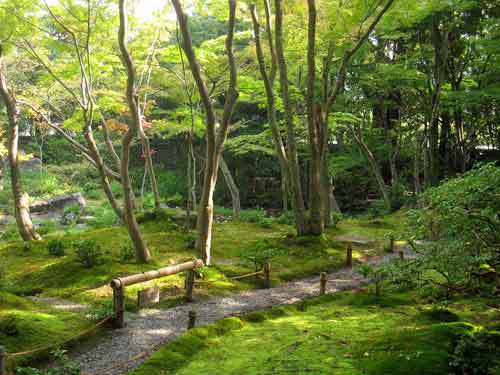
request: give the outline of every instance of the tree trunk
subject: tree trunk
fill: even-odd
[[[260,26],[255,5],[252,5],[250,8],[253,24],[257,58],[262,79],[263,79],[266,96],[268,121],[272,132],[273,142],[278,160],[280,165],[281,175],[282,201],[283,211],[288,211],[288,187],[287,185],[290,180],[290,164],[277,121],[276,114],[276,104],[274,86],[277,68],[277,59],[272,35],[271,22],[271,12],[268,0],[264,0],[266,19],[266,29],[271,57],[271,69],[269,74],[267,70],[260,36]]]
[[[186,216],[186,228],[189,229],[191,228],[191,212],[197,210],[196,187],[196,161],[194,153],[193,141],[192,136],[192,131],[188,132],[187,141],[188,148],[187,159],[187,191]]]
[[[309,230],[306,220],[305,207],[301,183],[296,143],[294,131],[293,115],[289,91],[287,67],[284,53],[283,20],[283,14],[281,0],[275,0],[275,39],[277,64],[279,72],[279,78],[281,90],[281,95],[283,103],[287,135],[287,148],[290,184],[290,188],[292,195],[292,200],[295,219],[298,235],[308,234]]]
[[[132,120],[122,140],[122,149],[121,174],[124,197],[124,220],[135,248],[137,260],[141,262],[148,262],[151,258],[150,253],[143,239],[137,222],[134,213],[134,199],[129,169],[130,149],[134,136],[136,136],[141,126],[141,119],[139,111],[139,107],[138,98],[135,86],[135,69],[129,52],[126,45],[127,25],[127,14],[125,0],[120,0],[119,4],[120,22],[118,40],[123,64],[127,71],[127,80],[126,97],[131,114]]]
[[[237,68],[233,50],[233,46],[236,17],[236,0],[229,0],[229,13],[228,28],[225,46],[229,69],[229,83],[225,95],[224,108],[219,130],[216,126],[216,114],[206,85],[201,73],[201,68],[194,50],[188,23],[188,18],[182,7],[180,0],[171,0],[177,16],[182,37],[182,46],[188,60],[192,75],[197,87],[205,110],[206,124],[206,162],[203,187],[198,211],[197,224],[198,237],[195,245],[206,265],[211,265],[211,243],[213,216],[213,195],[217,179],[219,162],[227,136],[232,116],[233,109],[238,97],[237,84]]]
[[[147,170],[150,179],[152,192],[154,197],[155,212],[159,212],[161,204],[161,200],[158,188],[156,176],[152,159],[152,154],[149,140],[147,136],[144,131],[142,123],[142,115],[140,121],[138,132],[140,137]]]
[[[7,110],[8,118],[8,123],[7,136],[8,160],[10,169],[12,190],[14,201],[15,216],[18,229],[22,239],[25,241],[39,240],[41,238],[36,231],[31,220],[29,209],[29,196],[22,190],[21,179],[21,172],[18,163],[18,140],[19,136],[18,109],[16,101],[13,93],[9,92],[4,71],[3,54],[2,47],[0,44],[0,95],[3,99]]]
[[[420,156],[422,148],[421,145],[422,141],[421,137],[417,135],[415,139],[414,165],[413,171],[414,187],[415,194],[420,194],[421,190],[420,175]]]
[[[319,119],[316,115],[315,102],[316,67],[315,56],[316,18],[317,17],[315,0],[308,0],[308,35],[307,58],[307,66],[308,70],[307,77],[306,107],[307,109],[307,120],[311,158],[311,189],[309,193],[309,229],[311,234],[318,235],[322,234],[324,229],[324,217],[323,209],[329,200],[329,195],[325,193],[326,188],[322,186],[322,174],[323,158],[327,151],[322,149],[327,136]],[[329,180],[325,182],[329,185]]]
[[[389,211],[391,211],[392,207],[389,191],[386,184],[384,180],[379,166],[373,154],[362,138],[362,134],[357,134],[355,129],[351,129],[352,134],[354,139],[363,153],[367,159],[371,170],[376,180],[386,208]]]
[[[240,217],[241,208],[240,195],[239,190],[233,178],[229,168],[223,157],[221,155],[219,162],[220,164],[220,168],[227,186],[230,192],[232,201],[233,216],[237,219]]]

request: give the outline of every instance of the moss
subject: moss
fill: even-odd
[[[304,373],[356,375],[360,374],[381,375],[385,374],[398,375],[448,374],[448,360],[454,344],[461,335],[478,330],[480,326],[466,321],[436,323],[428,319],[421,319],[421,308],[430,309],[432,305],[426,305],[410,292],[374,300],[371,296],[352,293],[342,293],[308,300],[304,310],[303,303],[249,314],[238,318],[231,318],[235,324],[228,324],[226,320],[192,331],[162,348],[132,374],[139,375],[175,374],[179,375],[198,374],[225,374]],[[466,318],[463,307],[469,305],[465,299],[451,303],[450,310],[461,319]]]
[[[11,353],[28,351],[49,346],[53,349],[60,343],[64,342],[73,337],[75,333],[84,331],[92,326],[92,322],[75,313],[60,311],[41,304],[36,303],[23,298],[6,293],[0,293],[0,342],[6,347],[7,351]],[[36,353],[36,357],[30,356],[21,357],[17,360],[16,364],[24,363],[35,358],[45,357],[48,353],[48,350]],[[14,362],[9,364],[13,366]]]

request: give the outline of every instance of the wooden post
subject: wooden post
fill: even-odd
[[[327,275],[325,272],[321,272],[320,277],[320,288],[319,295],[324,295],[326,291]]]
[[[125,325],[124,319],[125,305],[124,287],[120,285],[113,288],[113,300],[114,320],[114,324],[115,328],[123,328]]]
[[[390,235],[389,240],[389,244],[390,252],[392,252],[393,253],[395,249],[394,244],[395,246],[395,239],[393,235]]]
[[[186,293],[185,298],[187,302],[192,302],[193,300],[193,293],[195,278],[195,272],[191,270],[190,270],[186,272],[186,276],[185,285]]]
[[[195,327],[196,317],[196,312],[192,310],[188,312],[188,330],[189,330]]]
[[[270,274],[271,269],[270,262],[266,262],[265,261],[263,270],[264,278],[264,288],[269,288],[271,287]]]
[[[404,260],[404,252],[403,251],[399,251],[399,256],[400,260]]]
[[[4,347],[2,346],[0,346],[0,375],[6,375],[6,352]]]
[[[349,244],[347,248],[346,261],[346,267],[352,268],[353,265],[352,260],[352,246]]]

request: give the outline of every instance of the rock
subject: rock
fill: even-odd
[[[21,169],[26,170],[33,170],[41,168],[42,162],[39,158],[33,158],[28,160],[23,160],[19,161],[19,165]]]
[[[65,225],[65,226],[74,224],[76,223],[78,219],[78,215],[75,214],[70,212],[63,215],[60,220],[61,225]]]
[[[34,213],[47,212],[53,210],[58,210],[63,209],[66,205],[78,204],[82,211],[86,206],[86,202],[84,197],[82,193],[79,192],[56,197],[51,199],[38,201],[35,202],[30,205],[30,212]]]

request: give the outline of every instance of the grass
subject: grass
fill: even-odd
[[[432,314],[432,306],[420,300],[413,293],[403,293],[379,298],[363,293],[343,293],[309,300],[306,304],[283,307],[238,317],[231,317],[211,325],[197,328],[163,347],[131,375],[159,375],[174,374],[179,375],[202,374],[321,374],[356,375],[360,374],[381,375],[440,375],[449,373],[448,368],[449,355],[453,343],[459,334],[471,331],[498,318],[498,314],[481,299],[452,301],[449,314]]]
[[[23,298],[4,292],[0,292],[0,341],[6,348],[7,352],[11,353],[28,351],[49,346],[54,347],[59,343],[64,342],[73,337],[76,333],[84,331],[90,327],[92,323],[79,314],[57,310],[45,305],[36,303],[25,298]],[[8,361],[13,364],[17,364],[26,363],[36,357],[28,355],[21,357],[16,361]],[[44,350],[36,354],[37,358],[49,355],[48,351]]]

